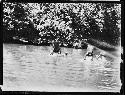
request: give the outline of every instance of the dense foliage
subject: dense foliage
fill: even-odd
[[[120,28],[121,22],[121,6],[120,4],[110,3],[12,3],[4,2],[3,5],[3,38],[4,42],[13,41],[14,39],[22,41],[28,41],[28,43],[35,44],[47,44],[51,43],[51,41],[57,38],[63,43],[65,43],[67,46],[70,45],[72,46],[74,42],[79,41],[81,41],[86,38],[90,40],[90,38],[99,40],[104,41],[113,45],[118,45],[120,41],[121,27]]]

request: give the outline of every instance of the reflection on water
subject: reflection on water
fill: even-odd
[[[89,60],[83,60],[83,57],[86,51],[86,50],[67,48],[62,48],[62,53],[60,56],[59,54],[49,55],[51,51],[52,47],[46,46],[35,46],[29,45],[9,44],[4,44],[3,47],[3,71],[4,75],[3,78],[4,83],[4,87],[13,87],[17,88],[21,87],[25,88],[26,87],[31,87],[37,90],[41,87],[47,87],[52,86],[54,90],[54,85],[55,87],[55,92],[59,86],[62,92],[61,86],[63,88],[67,88],[73,87],[77,91],[76,89],[81,89],[81,91],[85,91],[86,89],[90,89],[96,91],[113,91],[118,92],[120,89],[121,84],[120,81],[120,70],[118,62],[114,60],[116,62],[112,62],[109,60],[104,59],[100,60],[95,59],[92,61],[88,59]],[[65,56],[65,52],[68,52],[68,56]],[[46,90],[49,88],[45,89]]]

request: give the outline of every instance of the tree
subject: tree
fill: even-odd
[[[104,22],[103,26],[104,28],[102,30],[103,40],[104,38],[106,42],[108,42],[113,45],[118,45],[120,36],[120,30],[118,26],[118,20],[120,20],[120,19],[117,14],[116,11],[115,9],[114,11],[114,5],[110,4],[112,5],[108,5],[108,7],[104,12]]]
[[[119,42],[113,39],[119,39],[120,32],[119,31],[118,23],[116,22],[120,21],[120,14],[118,9],[120,9],[119,4],[118,5],[114,3],[64,3],[4,3],[4,16],[3,20],[4,30],[8,30],[10,32],[11,29],[11,33],[5,33],[9,35],[12,33],[14,35],[11,35],[12,37],[16,35],[17,36],[27,38],[31,43],[34,39],[41,38],[41,40],[45,39],[47,41],[51,41],[56,38],[58,38],[62,41],[69,44],[73,43],[76,40],[81,40],[85,38],[90,38],[102,40],[107,42],[111,42],[115,43]],[[5,11],[8,10],[10,11]]]
[[[25,38],[29,40],[33,40],[34,38],[38,36],[38,32],[34,27],[33,23],[27,18],[26,12],[23,7],[23,4],[21,3],[7,3],[7,2],[3,4],[4,11],[3,12],[3,17],[4,15],[3,22],[3,29],[5,33],[3,33],[4,35],[4,40],[10,38],[8,39],[12,39],[14,36],[18,36],[20,38]]]

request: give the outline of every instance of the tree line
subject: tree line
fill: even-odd
[[[83,41],[83,39],[95,39],[106,42],[112,45],[117,45],[120,43],[121,35],[121,6],[120,4],[112,3],[18,3],[14,3],[4,2],[3,5],[3,41],[6,42],[19,42],[31,44],[42,45],[48,45],[54,40],[58,37],[59,41],[68,46],[73,46],[73,44],[77,41]]]

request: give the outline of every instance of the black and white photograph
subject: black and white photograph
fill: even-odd
[[[123,84],[122,83],[120,72],[121,68],[120,64],[123,64],[123,45],[121,42],[122,37],[121,28],[121,4],[116,2],[107,2],[91,3],[86,2],[80,3],[44,3],[12,2],[3,2],[3,19],[3,29],[2,27],[3,35],[3,85],[1,85],[2,91],[23,91],[56,92],[120,92]]]

